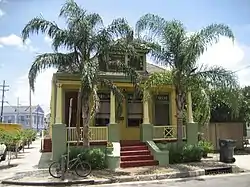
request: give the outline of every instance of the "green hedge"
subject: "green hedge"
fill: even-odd
[[[188,145],[186,144],[178,145],[175,143],[170,143],[168,144],[157,144],[158,148],[162,150],[168,150],[169,152],[169,162],[170,164],[181,163],[194,162],[200,162],[203,154],[203,148],[197,145]]]

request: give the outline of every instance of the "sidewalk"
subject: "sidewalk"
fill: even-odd
[[[236,160],[237,161],[233,164],[236,165],[238,167],[243,169],[246,170],[250,171],[250,155],[236,155],[234,156]]]
[[[41,157],[40,149],[40,145],[41,139],[39,138],[33,142],[31,144],[29,150],[26,146],[24,152],[20,151],[19,155],[18,153],[18,158],[14,158],[9,162],[13,165],[17,165],[18,166],[9,168],[3,169],[1,169],[1,167],[4,167],[8,165],[8,160],[5,161],[0,163],[0,168],[1,173],[4,173],[4,175],[1,174],[0,176],[0,180],[2,180],[5,178],[9,178],[16,174],[14,173],[29,171],[34,170],[32,171],[38,170],[38,164]]]

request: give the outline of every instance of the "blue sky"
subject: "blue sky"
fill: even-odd
[[[238,69],[246,67],[250,61],[250,36],[250,0],[244,0],[239,1],[235,0],[191,0],[187,1],[179,0],[156,0],[152,1],[132,0],[121,1],[117,0],[83,0],[85,1],[78,0],[77,2],[90,12],[97,12],[103,17],[105,25],[109,23],[115,18],[120,17],[125,17],[133,27],[141,15],[149,12],[157,14],[168,20],[173,19],[178,19],[182,21],[190,32],[196,31],[202,27],[212,23],[224,23],[229,25],[233,30],[236,37],[236,41],[234,45],[226,38],[222,38],[219,44],[213,47],[201,58],[202,62],[208,63],[212,65],[218,64],[230,69]],[[10,90],[6,95],[6,99],[14,106],[18,95],[22,104],[28,103],[28,89],[27,74],[30,66],[36,54],[51,51],[50,46],[44,35],[32,36],[27,45],[23,46],[19,37],[22,29],[30,19],[41,14],[47,19],[55,21],[63,27],[64,22],[58,18],[59,9],[65,0],[0,0],[0,60],[0,81],[5,79],[10,86]],[[53,70],[46,72],[39,77],[37,81],[36,90],[33,100],[34,104],[41,104],[48,111],[50,95],[50,81]],[[243,69],[239,74],[240,81],[244,85],[248,84],[247,79],[248,69]]]

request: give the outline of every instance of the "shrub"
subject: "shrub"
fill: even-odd
[[[207,154],[213,151],[213,144],[210,142],[206,141],[202,140],[204,141],[199,141],[198,144],[199,148],[200,146],[202,150],[202,155],[203,157],[207,157]]]
[[[169,163],[171,164],[178,163],[182,163],[183,159],[182,151],[183,147],[183,145],[179,146],[176,145],[178,144],[171,144],[167,147],[169,148],[166,147],[168,151],[169,151]]]
[[[100,148],[83,148],[75,147],[70,150],[70,160],[76,158],[78,154],[80,154],[81,152],[82,156],[81,159],[90,163],[93,170],[94,169],[102,169],[106,168],[106,156],[105,151]]]
[[[201,160],[203,151],[202,148],[197,145],[185,145],[182,150],[183,162],[199,162]]]
[[[159,145],[158,145],[160,149],[169,151],[169,163],[172,164],[178,163],[195,162],[200,161],[202,157],[203,149],[197,145],[189,145],[185,144],[179,145],[175,144],[161,145],[163,144]]]

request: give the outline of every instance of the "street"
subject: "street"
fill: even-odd
[[[211,187],[218,186],[225,187],[223,186],[230,187],[236,187],[234,186],[241,187],[249,187],[250,185],[250,173],[243,173],[241,174],[230,174],[211,176],[205,176],[193,178],[177,179],[170,180],[154,181],[133,182],[129,183],[119,184],[96,185],[93,187],[167,187]]]

